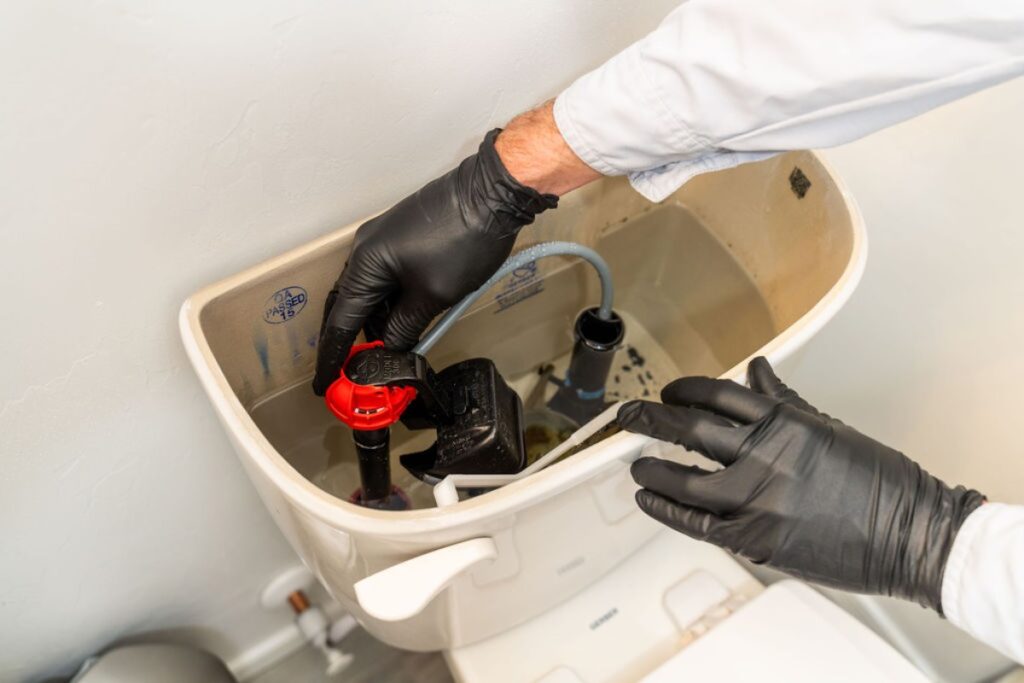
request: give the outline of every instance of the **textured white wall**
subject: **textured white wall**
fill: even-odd
[[[546,97],[654,26],[676,0],[643,3],[579,0],[502,2],[305,1],[37,2],[5,2],[0,14],[0,286],[5,293],[0,358],[0,681],[20,680],[67,671],[83,657],[121,635],[156,630],[203,641],[228,657],[284,623],[288,616],[263,614],[256,593],[276,571],[295,562],[250,488],[185,361],[174,322],[179,304],[194,289],[391,203],[470,152],[485,131]]]
[[[1024,79],[1017,79],[826,154],[862,208],[869,233],[870,251],[863,283],[844,310],[807,347],[791,383],[829,411],[883,441],[900,448],[946,481],[974,486],[994,500],[1024,504],[1024,447],[1020,430],[1024,420],[1024,136]]]
[[[994,500],[1024,504],[1024,447],[1020,431],[1024,404],[1024,173],[1020,168],[1024,153],[1024,78],[981,93],[827,154],[858,200],[868,226],[870,245],[867,268],[859,290],[826,329],[810,342],[787,381],[822,408],[880,440],[904,451],[944,481],[976,487]],[[875,602],[885,618],[912,635],[912,648],[925,656],[937,680],[974,682],[1008,664],[993,653],[958,639],[953,629],[916,606],[884,600]]]

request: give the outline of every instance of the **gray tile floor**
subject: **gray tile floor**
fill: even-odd
[[[395,649],[377,640],[361,628],[357,628],[345,637],[342,648],[346,653],[354,654],[354,660],[344,671],[329,677],[325,672],[325,660],[321,654],[310,647],[304,647],[249,682],[251,683],[453,683],[453,679],[440,653],[416,653]]]

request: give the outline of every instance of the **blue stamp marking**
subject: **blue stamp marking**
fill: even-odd
[[[304,288],[297,286],[290,286],[277,291],[264,303],[263,318],[269,324],[279,324],[287,322],[303,310],[308,300],[308,294]]]

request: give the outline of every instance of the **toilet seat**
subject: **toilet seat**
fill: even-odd
[[[693,680],[832,681],[879,681],[922,682],[928,680],[882,639],[812,588],[791,579],[765,588],[723,550],[665,529],[624,563],[589,588],[541,616],[495,637],[444,653],[455,678],[462,683],[500,683],[504,681],[547,683],[664,683]]]
[[[928,679],[878,636],[822,595],[803,583],[788,580],[770,586],[720,625],[682,650],[644,679],[642,683],[675,683],[682,680],[783,681],[790,683],[819,683],[826,680],[835,683],[871,681],[876,682],[924,683]]]

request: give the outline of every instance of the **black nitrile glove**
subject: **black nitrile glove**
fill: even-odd
[[[715,473],[655,458],[642,458],[633,465],[632,475],[643,488],[636,495],[640,507],[653,518],[692,537],[717,544],[753,562],[770,566],[802,579],[845,590],[906,598],[941,612],[941,586],[946,561],[960,524],[985,500],[980,493],[960,486],[952,489],[900,453],[817,411],[777,378],[765,358],[757,358],[747,367],[751,390],[730,381],[696,377],[675,380],[662,391],[663,404],[635,401],[622,406],[618,421],[624,429],[682,445],[725,466]]]
[[[313,389],[321,396],[336,378],[358,333],[369,324],[368,336],[382,339],[387,348],[405,350],[412,347],[435,317],[483,284],[509,256],[520,228],[532,222],[536,214],[557,205],[558,197],[523,186],[507,172],[493,145],[500,130],[493,130],[487,134],[477,153],[464,160],[458,167],[427,185],[358,229],[352,254],[325,303]]]

